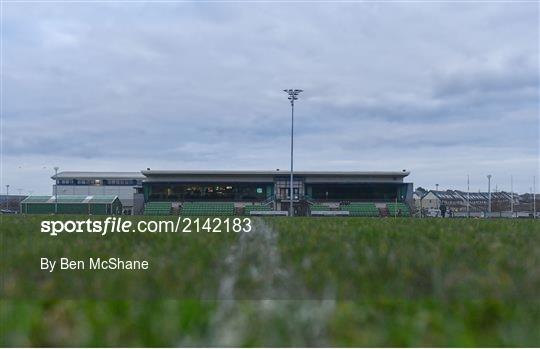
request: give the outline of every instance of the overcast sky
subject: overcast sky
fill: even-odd
[[[510,175],[514,175],[514,189],[527,192],[539,170],[539,3],[291,3],[185,3],[4,3],[3,8],[3,67],[2,194],[9,183],[11,193],[51,194],[53,166],[66,170],[135,171],[143,169],[287,169],[289,165],[290,107],[282,88],[301,88],[305,90],[296,105],[295,168],[305,170],[411,170],[409,178],[416,186],[465,189],[467,174],[471,176],[471,190],[487,190],[486,174],[493,173],[493,188],[509,191]]]

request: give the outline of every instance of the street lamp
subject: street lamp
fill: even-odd
[[[488,212],[491,213],[491,187],[490,189],[492,175],[490,174],[487,175],[488,181]]]
[[[54,185],[55,191],[54,190],[55,200],[55,214],[57,214],[58,208],[58,198],[57,189],[58,181],[57,176],[59,167],[57,166],[54,167],[55,173],[55,187]]]
[[[291,158],[290,181],[290,206],[289,208],[290,216],[294,216],[293,202],[294,198],[293,189],[293,160],[294,138],[294,101],[298,99],[298,95],[304,90],[298,89],[288,89],[282,90],[288,94],[288,98],[291,104]]]

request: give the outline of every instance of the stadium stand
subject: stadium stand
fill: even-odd
[[[246,205],[244,208],[244,214],[246,215],[250,215],[251,211],[273,211],[273,208],[269,205]]]
[[[169,202],[147,202],[145,206],[143,215],[170,215],[171,213],[171,203]]]
[[[235,210],[234,203],[230,202],[187,202],[183,204],[181,214],[187,216],[234,216]]]
[[[341,205],[340,208],[341,211],[349,211],[349,216],[368,217],[379,217],[379,211],[377,207],[376,207],[374,203],[351,203],[349,204]]]
[[[389,216],[397,216],[410,217],[410,212],[409,208],[406,204],[399,202],[397,203],[390,203],[386,204],[386,206],[388,210]],[[401,210],[401,214],[400,215],[399,210]]]

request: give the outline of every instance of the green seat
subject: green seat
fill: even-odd
[[[170,215],[171,213],[172,206],[170,202],[150,202],[146,203],[145,208],[143,214],[146,215]]]
[[[341,211],[348,211],[350,216],[367,217],[379,217],[379,211],[377,207],[376,207],[374,203],[363,203],[358,202],[339,206]]]
[[[388,210],[389,215],[391,216],[395,216],[399,215],[399,211],[401,210],[401,216],[406,217],[410,217],[410,212],[409,208],[405,203],[399,202],[397,203],[387,203],[386,206]]]
[[[234,216],[234,203],[230,202],[225,203],[213,202],[187,202],[183,204],[181,214],[187,216]]]

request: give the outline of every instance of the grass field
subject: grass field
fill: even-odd
[[[3,216],[0,221],[1,243],[2,301],[0,311],[0,346],[211,346],[215,345],[282,346],[539,346],[540,339],[540,222],[529,220],[438,220],[347,218],[280,218],[256,219],[251,233],[136,233],[99,236],[76,234],[54,238],[39,232],[39,224],[46,216]],[[65,256],[82,259],[91,256],[135,258],[148,258],[152,263],[151,271],[64,271],[49,273],[39,270],[39,257],[55,258]]]

